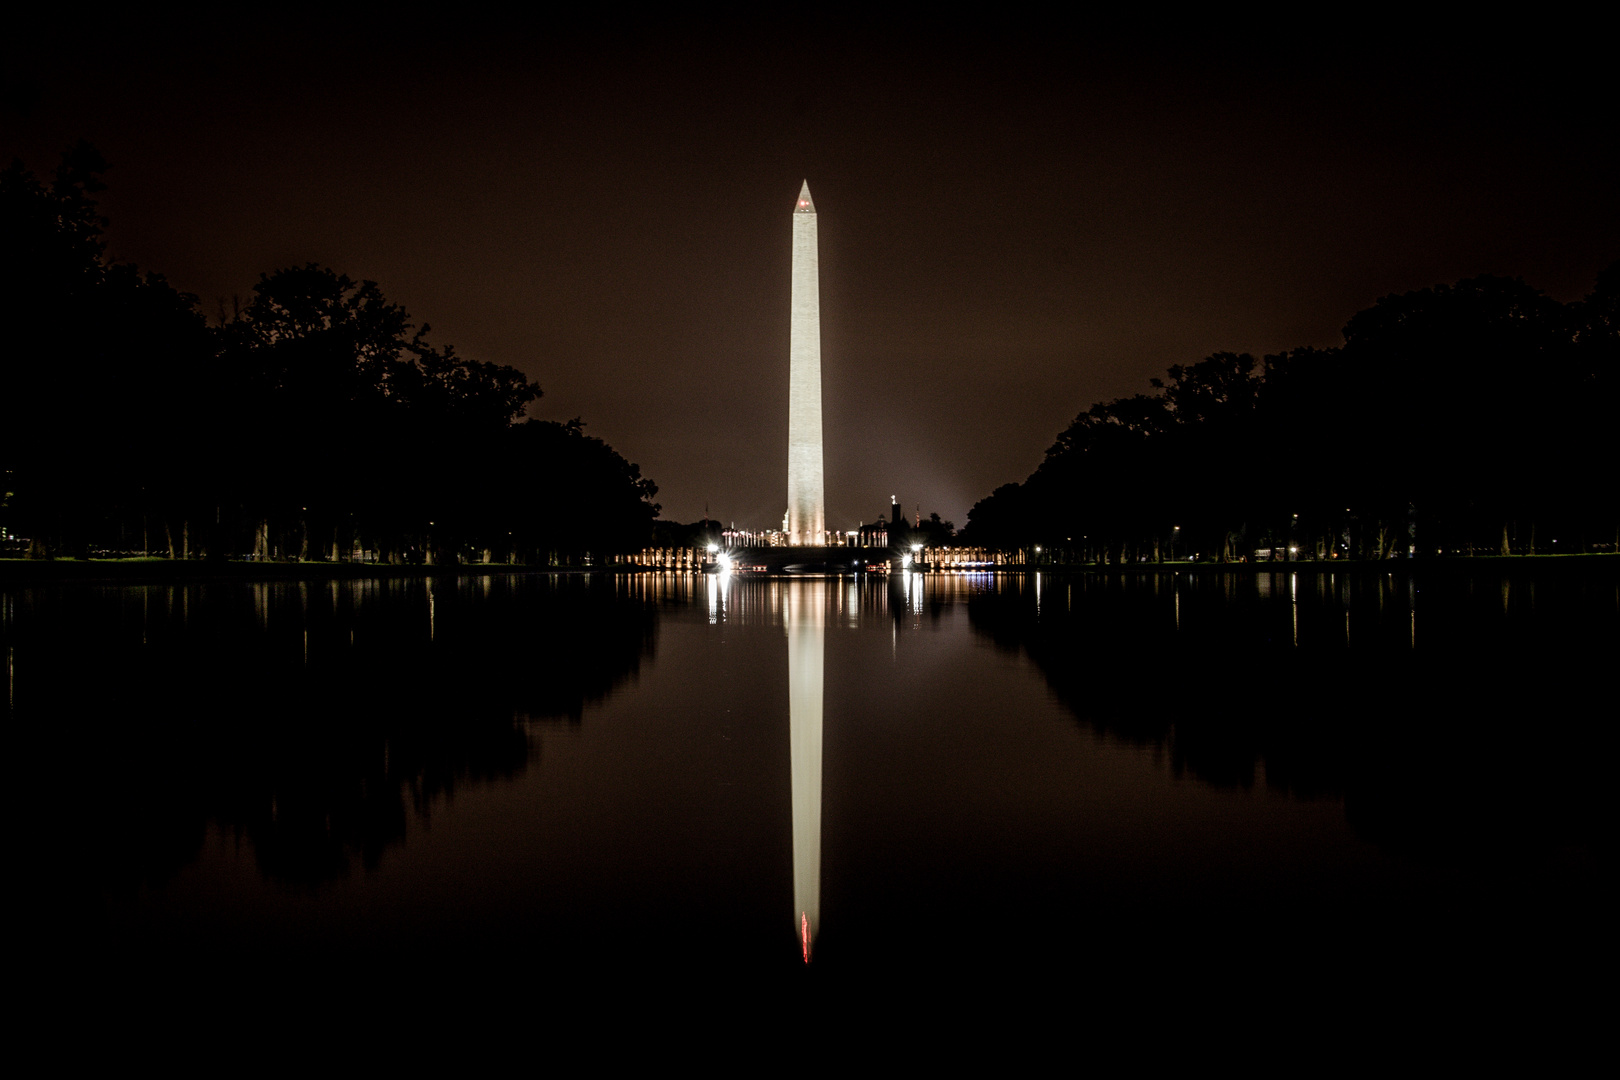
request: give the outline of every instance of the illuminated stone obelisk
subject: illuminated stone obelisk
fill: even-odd
[[[793,213],[790,342],[790,375],[787,532],[790,545],[820,545],[825,543],[825,518],[821,392],[817,218],[806,180]]]

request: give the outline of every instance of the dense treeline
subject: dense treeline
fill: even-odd
[[[1620,384],[1620,263],[1600,273],[1595,291],[1583,301],[1559,304],[1518,280],[1482,277],[1383,299],[1348,321],[1340,348],[1298,350],[1263,358],[1221,353],[1152,381],[1153,393],[1094,405],[1074,419],[1025,483],[1004,485],[973,507],[963,538],[996,546],[1035,548],[1055,560],[1101,562],[1193,557],[1228,560],[1296,549],[1298,558],[1615,551],[1620,534],[1620,487],[1612,477],[1617,389]]]
[[[0,288],[10,338],[0,356],[0,460],[6,479],[0,522],[7,548],[39,556],[151,552],[177,557],[348,559],[362,552],[386,561],[568,562],[643,546],[657,509],[652,481],[576,421],[561,424],[522,419],[540,389],[514,368],[469,360],[435,344],[376,286],[312,264],[263,274],[245,305],[210,327],[191,296],[176,291],[162,277],[108,260],[95,200],[106,164],[82,143],[45,183],[16,163],[0,174]]]

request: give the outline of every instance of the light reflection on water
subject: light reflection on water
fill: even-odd
[[[17,590],[0,593],[10,720],[80,780],[55,842],[76,853],[74,886],[95,895],[108,940],[202,949],[206,939],[394,952],[425,939],[455,955],[485,947],[565,965],[639,956],[636,927],[677,925],[680,963],[771,969],[782,959],[840,970],[929,969],[933,945],[949,940],[954,964],[1018,967],[1062,956],[1103,969],[1260,939],[1344,957],[1369,942],[1398,942],[1415,909],[1446,908],[1457,943],[1510,910],[1520,920],[1556,901],[1570,933],[1583,929],[1604,791],[1592,715],[1576,705],[1604,693],[1620,602],[1613,580],[1436,580],[1292,571],[1242,575],[930,577],[789,580],[667,574],[586,578],[470,576],[421,580]]]
[[[824,649],[827,597],[827,586],[823,580],[795,582],[787,593],[784,623],[787,637],[792,793],[794,907],[803,960],[808,964],[820,922]]]

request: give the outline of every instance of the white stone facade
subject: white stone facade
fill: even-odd
[[[791,545],[821,545],[826,542],[819,311],[819,287],[817,218],[806,180],[802,188],[793,216],[790,342],[790,376],[787,531]]]

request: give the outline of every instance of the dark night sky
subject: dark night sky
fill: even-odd
[[[926,20],[847,21],[825,14],[741,25],[641,19],[483,27],[351,18],[304,26],[177,16],[117,25],[32,24],[0,41],[5,83],[0,152],[44,172],[74,139],[89,138],[114,165],[104,203],[113,255],[163,273],[214,312],[270,269],[314,260],[371,280],[466,356],[519,366],[545,389],[530,415],[584,421],[660,485],[665,517],[775,527],[785,506],[789,218],[801,178],[808,178],[819,210],[829,526],[850,527],[899,498],[957,521],[995,485],[1025,478],[1064,425],[1092,402],[1145,390],[1148,377],[1220,350],[1263,352],[1339,342],[1343,322],[1382,295],[1486,273],[1520,276],[1562,301],[1580,297],[1620,251],[1620,141],[1606,44],[1577,27],[1481,36],[1464,27],[1413,27],[1314,27],[1284,39],[1243,26],[1155,33],[1004,22],[946,29]]]

